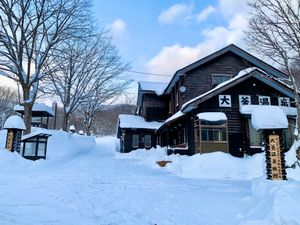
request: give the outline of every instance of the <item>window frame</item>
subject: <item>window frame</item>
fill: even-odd
[[[152,135],[148,134],[145,134],[144,137],[144,147],[147,148],[151,148],[152,144]],[[149,139],[150,141],[150,145],[146,145],[147,141],[146,140],[146,136],[151,138]]]
[[[132,148],[138,148],[139,146],[139,134],[133,134],[132,137],[132,143],[131,144]],[[137,137],[137,141],[135,143],[134,141],[134,137]],[[138,145],[135,145],[136,144]]]
[[[230,74],[224,74],[220,73],[222,74],[211,74],[211,84],[214,86],[216,86],[232,78],[233,76]],[[215,79],[213,79],[217,77],[226,77],[229,79],[226,79],[221,82],[215,82]]]
[[[195,139],[195,143],[202,143],[200,142],[208,143],[206,142],[213,143],[228,143],[228,130],[227,121],[221,121],[213,122],[217,124],[209,124],[209,123],[209,121],[201,120],[200,120],[197,118],[195,118],[194,123],[194,130],[195,134],[194,135]],[[212,130],[212,134],[213,140],[203,140],[203,129]],[[215,140],[215,131],[219,132],[218,133],[218,139],[220,140]],[[225,136],[226,140],[222,140],[223,135],[222,135],[225,130]],[[208,123],[208,124],[203,124],[200,122],[203,122]],[[209,134],[207,130],[207,137],[209,137]],[[223,133],[222,131],[223,129]]]

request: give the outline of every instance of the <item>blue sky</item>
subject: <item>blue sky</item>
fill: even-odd
[[[169,0],[157,1],[159,0],[94,0],[94,7],[95,15],[101,26],[110,29],[113,37],[114,43],[119,49],[121,54],[124,59],[131,62],[132,70],[161,74],[172,75],[177,70],[226,45],[232,43],[245,47],[243,39],[243,31],[246,27],[247,23],[247,11],[246,0],[179,1]],[[171,77],[149,76],[138,74],[133,74],[132,78],[139,80],[168,81]]]

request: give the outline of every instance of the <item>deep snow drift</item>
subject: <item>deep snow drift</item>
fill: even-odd
[[[95,140],[91,137],[69,134],[62,131],[51,131],[52,135],[49,139],[49,147],[47,153],[47,160],[40,160],[34,162],[22,159],[17,153],[11,153],[3,149],[5,142],[5,131],[0,131],[0,183],[0,224],[8,225],[15,224],[108,224],[190,225],[207,224],[244,224],[248,225],[265,224],[300,224],[297,214],[300,210],[300,182],[299,170],[288,169],[289,181],[269,181],[265,179],[264,154],[259,154],[254,156],[241,159],[219,152],[188,157],[176,155],[167,156],[164,149],[138,150],[127,154],[115,153],[119,142],[113,137],[107,137]],[[156,164],[156,160],[172,160],[164,169]]]

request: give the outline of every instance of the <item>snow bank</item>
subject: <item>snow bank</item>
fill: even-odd
[[[53,160],[57,161],[69,159],[73,158],[86,153],[95,148],[95,141],[94,137],[90,136],[84,136],[76,134],[71,134],[63,131],[45,130],[53,136],[49,137],[48,141],[48,145],[46,161],[53,161]]]
[[[298,215],[300,210],[300,206],[299,203],[300,199],[299,190],[300,182],[292,180],[286,181],[270,181],[263,178],[253,179],[251,187],[252,194],[251,199],[253,203],[251,208],[248,213],[246,213],[241,224],[246,225],[263,225],[268,224],[277,225],[281,225],[285,224],[294,225],[300,224]]]
[[[120,148],[120,140],[118,139],[114,136],[103,136],[105,137],[97,138],[96,139],[97,149],[100,149],[97,151],[93,151],[97,154],[102,156],[105,155],[115,155],[116,151],[118,151]]]
[[[0,130],[0,150],[3,149],[5,149],[6,140],[7,130]]]
[[[222,152],[218,152],[203,154],[198,154],[191,156],[177,155],[179,154],[167,156],[165,148],[159,148],[155,149],[153,148],[149,150],[140,149],[127,153],[119,153],[115,156],[118,158],[138,160],[140,164],[144,164],[153,167],[159,167],[156,163],[156,161],[163,160],[169,160],[173,162],[166,165],[166,169],[170,172],[175,174],[181,177],[199,179],[222,179],[243,180],[247,180],[262,176],[265,169],[263,161],[264,161],[264,154],[257,154],[251,157],[243,158],[237,158]]]
[[[264,173],[264,154],[257,154],[251,157],[241,158],[237,158],[225,153],[221,152],[213,152],[215,153],[200,154],[196,154],[192,156],[181,156],[177,155],[173,156],[170,156],[170,158],[173,162],[167,165],[167,169],[172,172],[181,177],[189,178],[204,179],[223,179],[244,180],[248,180],[253,178],[262,176]]]
[[[32,133],[40,132],[44,132],[51,135],[48,140],[47,153],[46,160],[40,160],[37,162],[33,162],[29,160],[26,160],[17,153],[12,153],[1,149],[5,148],[6,135],[6,131],[0,131],[0,151],[1,155],[0,157],[2,161],[0,161],[1,166],[8,167],[18,165],[17,168],[22,168],[22,165],[26,166],[34,164],[35,165],[41,164],[45,164],[49,165],[58,163],[67,162],[83,155],[90,151],[95,149],[95,141],[94,137],[78,135],[79,134],[71,134],[63,131],[53,130],[48,130],[40,128],[32,128]]]
[[[297,161],[296,155],[296,151],[299,147],[300,145],[300,141],[294,141],[294,142],[289,151],[285,153],[285,157],[286,165],[290,167]],[[296,166],[293,170],[293,168],[288,168],[287,170],[287,174],[288,178],[293,178],[291,179],[299,180],[300,182],[300,168],[297,163]]]
[[[165,148],[152,148],[148,150],[144,149],[139,149],[132,151],[128,153],[116,153],[116,155],[115,157],[119,159],[134,159],[138,161],[139,161],[140,164],[144,164],[151,167],[159,167],[156,163],[156,161],[163,160],[169,160],[169,155],[168,157],[166,151],[167,149]]]

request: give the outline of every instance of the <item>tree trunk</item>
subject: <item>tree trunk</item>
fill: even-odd
[[[32,115],[32,111],[33,103],[24,103],[24,118],[23,118],[25,125],[26,129],[24,133],[27,134],[31,133],[31,127]]]
[[[68,129],[69,118],[70,114],[68,113],[64,112],[63,118],[63,122],[62,127],[63,131],[66,131],[67,133]]]
[[[24,85],[23,87],[22,85],[23,93],[23,98],[24,104],[23,102],[24,108],[24,118],[23,118],[25,125],[26,129],[24,133],[27,134],[31,133],[31,129],[32,115],[32,110],[34,102],[34,100],[31,100],[29,96],[30,96],[30,87],[28,87]]]
[[[87,136],[90,136],[91,134],[91,123],[90,123],[86,126],[86,130]]]

